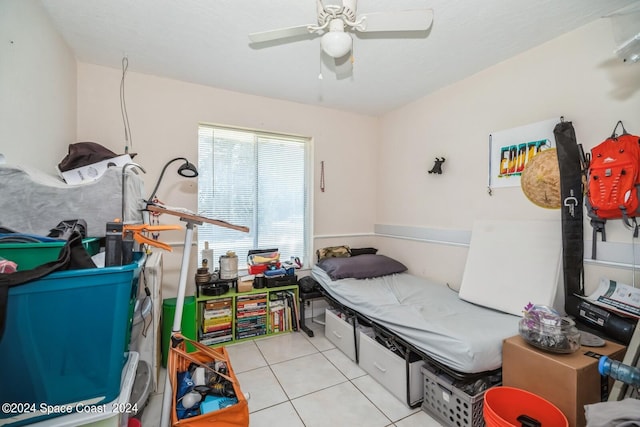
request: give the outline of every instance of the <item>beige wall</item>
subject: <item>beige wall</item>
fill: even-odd
[[[48,16],[36,0],[0,0],[0,154],[4,155],[7,163],[30,167],[53,173],[58,162],[66,155],[68,143],[75,142],[76,124],[76,61],[71,51],[57,31],[53,27]]]
[[[613,55],[613,36],[607,20],[599,20],[468,78],[377,119],[350,113],[236,93],[132,72],[126,77],[126,98],[133,139],[131,151],[139,153],[136,161],[146,168],[145,182],[150,192],[164,163],[177,155],[196,160],[197,123],[206,122],[311,136],[314,144],[314,230],[316,247],[335,244],[373,245],[407,263],[411,271],[459,286],[466,257],[466,246],[372,236],[375,224],[442,230],[470,230],[474,218],[559,218],[559,212],[540,209],[528,202],[518,188],[497,189],[491,197],[486,194],[488,133],[563,115],[574,123],[579,141],[587,150],[604,138],[620,118],[631,132],[640,133],[640,73],[638,65],[622,65]],[[81,63],[77,65],[64,42],[51,26],[45,13],[34,0],[14,1],[0,0],[0,36],[15,43],[0,43],[0,150],[10,161],[51,172],[71,141],[97,141],[119,153],[125,149],[119,97],[121,72],[119,63],[110,68]],[[168,204],[196,209],[196,182],[183,179],[169,171],[159,193]],[[165,282],[176,283],[181,254],[179,250],[165,257]],[[608,225],[609,241],[630,242],[629,233],[618,223]],[[443,175],[426,174],[436,156],[447,157]],[[319,192],[319,162],[325,162],[327,192]],[[613,269],[611,276],[629,282],[629,271]],[[162,238],[179,245],[184,235],[176,232]],[[588,266],[588,278],[592,283],[597,274],[590,274]],[[585,225],[586,237],[590,238],[590,225]]]
[[[573,122],[578,140],[587,150],[604,139],[610,134],[617,120],[623,120],[628,131],[640,134],[640,65],[624,65],[613,55],[614,43],[609,21],[602,19],[499,64],[384,116],[381,127],[381,142],[379,148],[377,223],[403,225],[439,229],[470,230],[474,219],[560,219],[560,211],[539,208],[529,202],[518,187],[495,189],[492,197],[487,194],[488,160],[488,135],[493,132],[562,116]],[[380,246],[407,262],[412,271],[458,286],[461,280],[467,250],[443,245],[400,241],[386,238],[380,240]],[[606,226],[609,240],[630,243],[630,233],[618,222]],[[446,157],[443,175],[427,175],[435,156]],[[591,239],[591,226],[585,221],[586,238]],[[587,277],[592,282],[598,278],[596,273]],[[625,280],[629,282],[631,274],[627,271]]]
[[[374,183],[377,172],[378,120],[371,117],[237,93],[138,73],[128,72],[125,81],[125,96],[133,140],[131,152],[139,153],[135,160],[146,169],[145,186],[150,193],[165,163],[173,157],[182,156],[197,162],[197,128],[199,122],[205,122],[302,135],[313,137],[314,179],[314,235],[372,234],[374,225],[376,190]],[[124,133],[121,116],[119,96],[121,70],[80,63],[78,67],[78,139],[96,141],[117,152],[124,151]],[[158,192],[159,198],[167,204],[197,210],[196,181],[180,178],[170,166]],[[165,255],[165,283],[176,282],[182,254],[178,251]],[[326,192],[319,192],[319,161],[325,161]],[[182,242],[183,234],[173,233],[161,238],[173,242]],[[192,273],[197,255],[192,250]],[[129,58],[131,66],[135,59]]]

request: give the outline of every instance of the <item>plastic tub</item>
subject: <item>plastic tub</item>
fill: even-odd
[[[0,243],[0,257],[15,262],[18,266],[18,271],[27,270],[32,269],[42,264],[52,261],[57,260],[61,250],[66,242],[62,241],[59,242],[21,243]],[[82,243],[88,253],[92,256],[98,253],[100,248],[100,242],[98,238],[85,238]]]
[[[31,425],[31,427],[127,427],[134,414],[136,409],[136,403],[132,402],[130,398],[132,391],[136,375],[136,371],[139,361],[139,354],[136,352],[129,352],[128,358],[122,372],[120,393],[116,400],[108,403],[89,407],[93,411],[80,412],[50,419]]]
[[[566,417],[556,406],[539,396],[521,389],[503,386],[489,388],[485,393],[483,413],[487,427],[515,427],[539,425],[541,427],[568,427],[569,423]],[[540,424],[535,424],[535,420]]]
[[[162,326],[162,331],[161,342],[162,346],[161,353],[161,357],[162,367],[166,368],[168,359],[169,349],[169,344],[172,332],[177,300],[176,298],[163,299]],[[181,332],[184,336],[193,340],[197,340],[196,327],[196,299],[192,296],[187,296],[184,300],[181,325]],[[192,352],[196,350],[191,344],[187,344],[187,351]]]
[[[580,348],[580,331],[577,329],[573,320],[567,317],[562,317],[549,307],[543,306],[534,306],[531,311],[526,311],[523,317],[519,322],[519,334],[527,343],[543,350],[555,353],[572,353],[576,351]]]
[[[123,266],[55,272],[36,281],[10,288],[4,334],[0,340],[0,352],[2,359],[0,366],[0,401],[27,404],[30,411],[15,419],[15,413],[0,412],[0,425],[18,426],[65,414],[55,413],[46,414],[39,410],[42,406],[56,408],[85,400],[93,404],[107,403],[116,399],[120,392],[122,368],[126,360],[131,308],[136,295],[139,276],[145,257],[136,253],[136,262]]]

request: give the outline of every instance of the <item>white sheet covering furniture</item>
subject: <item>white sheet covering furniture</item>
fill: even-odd
[[[18,166],[0,165],[0,225],[22,233],[45,235],[61,221],[76,219],[84,219],[87,224],[87,235],[91,237],[101,237],[105,235],[106,223],[122,217],[122,167],[110,167],[100,178],[93,182],[79,185],[68,185],[58,178],[36,170],[29,170]],[[125,222],[142,222],[141,210],[144,206],[143,181],[141,176],[136,174],[132,168],[127,168],[126,173],[124,198],[125,214]]]
[[[460,299],[457,293],[443,285],[406,273],[394,274],[371,279],[348,279],[332,280],[327,273],[318,266],[314,266],[311,274],[332,298],[385,328],[441,364],[462,373],[477,373],[500,368],[502,361],[501,352],[503,339],[517,334],[519,317],[472,304]]]
[[[560,285],[562,274],[562,233],[561,220],[488,220],[475,220],[460,290],[460,298],[476,304],[520,316],[525,306],[530,302],[543,305],[554,306],[559,312],[564,312],[564,287]]]

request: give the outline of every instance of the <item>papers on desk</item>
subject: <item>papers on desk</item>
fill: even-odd
[[[640,289],[636,288],[608,279],[601,279],[600,283],[597,289],[588,296],[580,297],[594,304],[622,315],[630,316],[640,320]]]
[[[126,154],[84,166],[69,170],[64,172],[60,172],[60,174],[66,183],[70,185],[77,185],[95,181],[101,177],[110,166],[115,166],[122,167],[128,163],[132,162],[131,157],[127,154]]]

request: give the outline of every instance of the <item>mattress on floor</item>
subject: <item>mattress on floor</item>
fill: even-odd
[[[107,223],[122,217],[122,207],[124,199],[124,222],[136,223],[142,221],[141,209],[145,207],[143,178],[132,169],[127,167],[124,194],[122,188],[122,167],[109,167],[102,176],[93,182],[77,185],[68,185],[58,178],[39,171],[8,165],[0,165],[0,225],[21,233],[45,235],[61,221],[76,219],[84,219],[87,224],[87,237],[104,237]]]
[[[477,373],[501,368],[502,362],[502,340],[518,333],[518,324],[520,317],[475,305],[460,299],[456,292],[443,285],[406,273],[395,274],[371,279],[349,279],[333,280],[319,266],[314,266],[311,275],[337,301],[386,328],[436,361],[450,368],[463,373]]]

